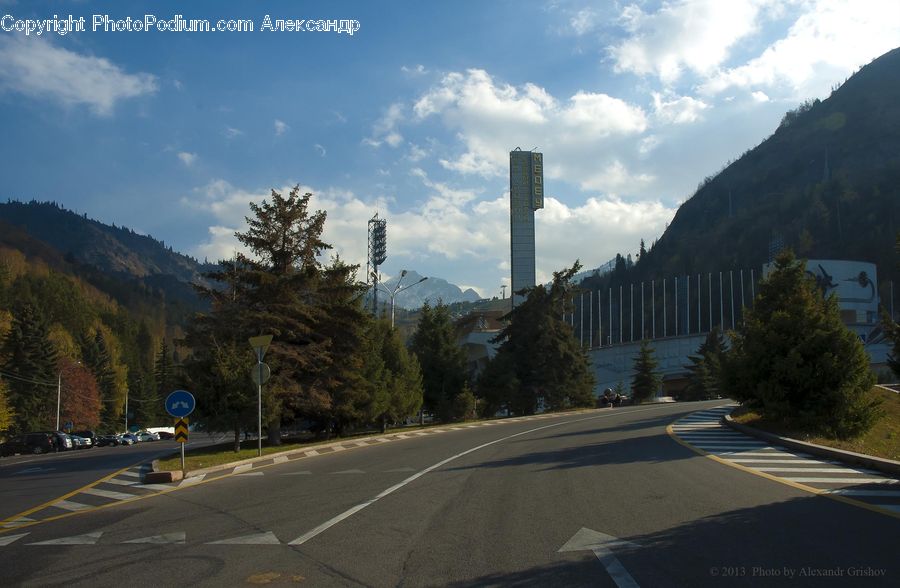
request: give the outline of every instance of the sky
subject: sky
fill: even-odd
[[[325,238],[345,261],[365,265],[368,218],[387,218],[388,256],[380,271],[388,277],[406,268],[496,297],[509,282],[508,152],[518,147],[544,152],[546,207],[535,214],[537,279],[542,282],[577,259],[589,269],[656,239],[697,185],[773,133],[784,113],[810,98],[824,98],[864,64],[900,45],[900,1],[722,0],[619,2],[492,0],[349,2],[334,1],[56,2],[0,0],[0,199],[55,201],[79,213],[150,235],[202,261],[231,257],[249,205],[297,185],[313,194],[313,207],[327,211]],[[133,30],[149,16],[157,20],[252,21],[254,31]],[[293,31],[263,29],[268,20],[358,21],[358,31]],[[85,18],[85,30],[61,34],[63,26],[25,33],[27,20],[68,19]],[[131,30],[104,29],[103,20],[132,19]]]

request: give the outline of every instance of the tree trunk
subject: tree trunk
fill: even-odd
[[[234,427],[234,450],[236,453],[240,451],[240,443],[241,431],[239,423],[235,422]]]

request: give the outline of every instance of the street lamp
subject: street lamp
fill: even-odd
[[[426,276],[416,282],[403,287],[401,287],[402,281],[407,274],[407,270],[402,270],[400,278],[397,284],[392,291],[385,288],[380,284],[376,287],[381,287],[383,292],[384,292],[390,296],[391,304],[391,327],[394,328],[395,320],[395,296],[401,292],[423,282],[428,279]]]

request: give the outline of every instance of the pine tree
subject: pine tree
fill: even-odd
[[[421,315],[417,329],[412,338],[411,347],[417,358],[421,369],[424,392],[424,406],[428,410],[436,413],[441,420],[449,421],[452,417],[452,400],[461,392],[466,380],[466,358],[464,350],[457,344],[456,336],[448,307],[441,303],[433,308],[427,303],[421,308]]]
[[[577,261],[572,267],[554,273],[554,278],[549,290],[542,284],[527,291],[526,298],[507,315],[508,323],[493,341],[501,344],[488,376],[498,384],[506,397],[505,401],[514,412],[526,414],[534,412],[541,397],[550,411],[573,406],[589,406],[593,404],[594,379],[585,352],[574,336],[573,329],[560,318],[569,312],[574,288],[570,282],[581,266]],[[495,405],[494,392],[479,384],[480,393],[487,396],[490,406]]]
[[[681,396],[682,400],[704,400],[717,398],[720,393],[720,387],[721,367],[725,350],[725,341],[720,331],[715,328],[708,333],[706,340],[698,347],[697,355],[688,357],[693,363],[686,368],[691,372],[686,386]]]
[[[812,279],[805,274],[805,263],[795,259],[792,251],[784,251],[776,258],[774,269],[761,284],[753,307],[745,312],[743,329],[732,336],[732,348],[727,355],[724,381],[730,396],[763,413],[766,417],[779,420],[801,430],[839,438],[853,437],[869,429],[879,416],[878,404],[871,394],[874,377],[870,370],[868,357],[858,337],[842,323],[836,297],[824,298]]]
[[[94,375],[100,392],[101,411],[100,428],[104,431],[115,431],[119,429],[121,412],[125,407],[119,405],[118,400],[116,377],[110,351],[102,332],[98,329],[93,336],[84,335],[80,341],[84,362]]]
[[[154,392],[156,397],[164,402],[166,397],[173,391],[174,370],[168,344],[164,337],[161,342],[155,359],[153,375]]]
[[[638,355],[635,359],[634,370],[635,371],[632,382],[632,400],[636,403],[640,403],[654,397],[658,390],[661,382],[661,377],[657,371],[658,362],[654,356],[654,351],[647,339],[641,341],[641,344]]]
[[[8,401],[16,416],[14,430],[18,432],[45,429],[55,426],[55,386],[57,382],[57,353],[49,338],[50,329],[40,309],[28,303],[19,306],[14,314],[13,326],[5,342],[5,355],[7,359],[4,371],[17,377],[8,379],[9,393]]]

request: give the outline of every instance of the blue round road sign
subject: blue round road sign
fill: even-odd
[[[165,402],[166,411],[173,417],[185,417],[191,414],[195,407],[195,398],[191,393],[184,390],[176,390],[169,394]]]

